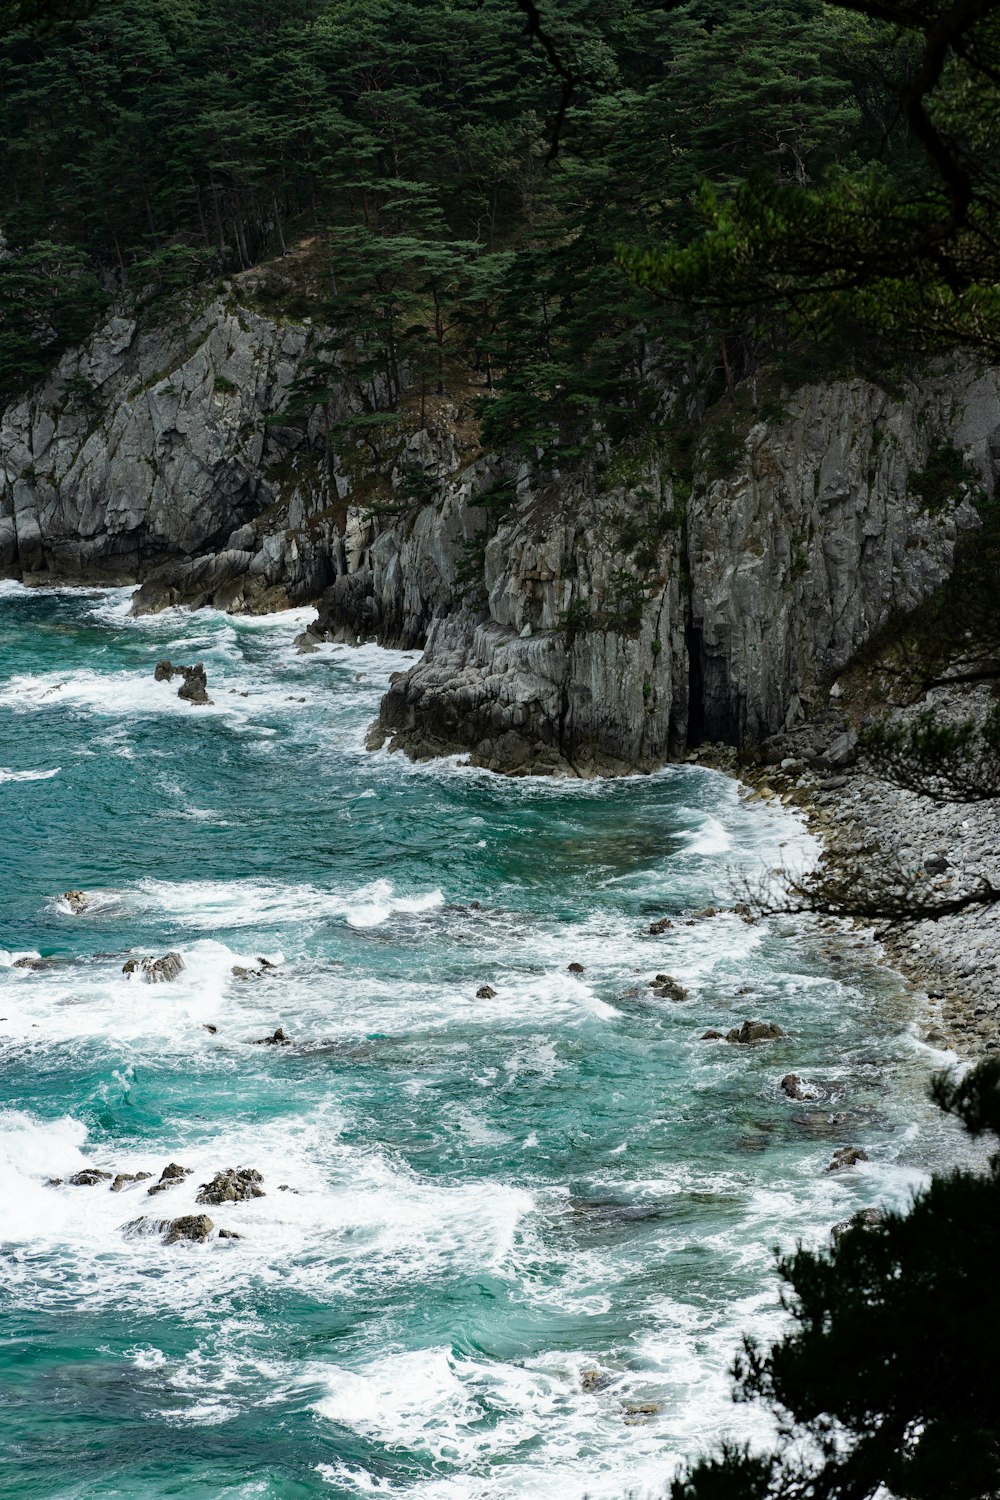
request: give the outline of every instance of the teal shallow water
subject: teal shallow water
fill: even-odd
[[[906,993],[859,945],[788,920],[749,926],[729,914],[685,925],[684,912],[732,899],[732,878],[809,857],[811,845],[790,813],[745,804],[729,779],[690,767],[609,784],[520,782],[363,751],[363,736],[390,675],[413,658],[372,648],[294,653],[301,615],[245,622],[210,613],[128,620],[126,595],[0,589],[0,1497],[408,1497],[430,1500],[658,1493],[676,1462],[729,1432],[762,1433],[756,1413],[729,1405],[727,1367],[742,1331],[780,1328],[772,1246],[823,1242],[832,1222],[871,1202],[903,1203],[930,1167],[955,1155],[956,1139],[923,1097],[932,1058],[910,1038]],[[122,1228],[140,1215],[192,1213],[198,1183],[236,1164],[262,1171],[266,1197],[209,1211],[243,1239],[170,1247]],[[169,1193],[46,1185],[85,1166],[158,1173],[175,1159],[193,1174]],[[206,662],[213,707],[190,707],[151,675],[159,657]],[[756,1014],[779,1021],[791,1035],[770,1047],[738,1048],[698,1039]],[[153,987],[121,973],[125,958],[179,949],[187,966],[176,983]],[[834,1147],[863,1144],[872,1164],[836,1178],[823,1173]],[[822,1085],[816,1104],[792,1104],[778,1086],[791,1069]],[[680,1004],[652,998],[647,981],[666,970],[690,990]],[[242,983],[231,971],[263,954],[278,966],[263,980]],[[92,893],[93,907],[74,918],[58,897],[72,886]],[[37,972],[11,966],[25,952],[55,960]],[[650,939],[649,920],[672,912],[676,928]],[[251,1045],[282,1025],[291,1047]]]

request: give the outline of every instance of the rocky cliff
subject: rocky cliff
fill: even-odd
[[[743,745],[800,718],[862,643],[894,613],[913,607],[949,576],[959,535],[980,524],[976,504],[994,494],[1000,452],[1000,376],[962,366],[936,369],[893,393],[861,379],[809,387],[792,394],[768,423],[726,407],[708,423],[694,459],[690,488],[676,478],[669,447],[621,485],[608,487],[593,473],[583,482],[550,484],[551,499],[523,484],[518,503],[485,548],[482,597],[434,618],[424,658],[386,695],[376,736],[417,755],[466,748],[477,762],[502,770],[612,771],[655,765],[705,737]]]
[[[310,328],[263,317],[227,294],[201,308],[177,310],[175,323],[142,325],[133,314],[115,316],[84,346],[67,354],[42,388],[4,413],[0,426],[0,570],[27,578],[123,582],[150,579],[150,602],[213,602],[228,608],[268,608],[315,596],[332,578],[325,518],[331,507],[331,478],[318,458],[316,433],[276,422],[309,347]],[[157,588],[157,572],[166,563],[170,579]],[[313,546],[308,523],[320,532]]]
[[[709,412],[683,464],[667,424],[632,451],[600,451],[588,467],[559,475],[478,451],[469,413],[444,402],[405,417],[381,451],[330,437],[332,419],[351,413],[347,393],[297,419],[287,416],[289,394],[318,344],[317,329],[255,311],[236,284],[170,325],[141,326],[133,316],[117,315],[83,348],[65,356],[49,381],[0,420],[0,570],[28,579],[139,581],[138,611],[181,602],[242,610],[318,601],[317,637],[426,646],[424,657],[389,690],[371,740],[421,756],[461,750],[494,770],[586,773],[651,768],[704,737],[742,744],[793,722],[889,614],[914,605],[948,575],[960,532],[978,525],[976,504],[994,492],[1000,459],[1000,375],[940,365],[895,389],[853,379],[801,388],[755,415],[745,391]]]

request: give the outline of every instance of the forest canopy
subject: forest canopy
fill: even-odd
[[[690,0],[687,4],[568,0],[545,12],[546,35],[575,82],[552,152],[564,86],[514,0],[102,0],[75,19],[12,26],[0,41],[1,130],[0,397],[25,389],[124,290],[139,299],[212,284],[310,242],[324,272],[311,311],[358,342],[392,404],[404,370],[441,390],[448,383],[487,392],[485,438],[576,451],[598,419],[611,436],[634,429],[649,415],[650,375],[719,348],[719,332],[731,331],[725,378],[743,373],[763,334],[775,350],[784,337],[782,320],[688,312],[623,275],[615,248],[626,243],[639,258],[696,244],[704,232],[704,193],[726,204],[748,178],[797,191],[871,178],[909,193],[928,170],[898,100],[920,49],[895,26],[812,0]]]

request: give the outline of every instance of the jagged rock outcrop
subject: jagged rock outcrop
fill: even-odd
[[[353,399],[344,391],[308,417],[282,419],[288,397],[323,330],[260,314],[238,276],[213,300],[169,326],[143,326],[121,313],[61,363],[46,384],[0,418],[0,572],[29,578],[142,582],[133,606],[139,613],[179,602],[242,611],[318,601],[313,637],[426,648],[422,660],[392,684],[370,740],[420,757],[460,751],[495,771],[586,775],[654,768],[703,738],[744,744],[791,725],[890,614],[917,604],[950,573],[958,536],[977,524],[976,485],[992,495],[1000,465],[1000,374],[941,362],[892,391],[863,380],[835,381],[786,393],[759,419],[743,396],[710,412],[685,480],[676,453],[599,451],[588,470],[543,478],[533,467],[479,451],[467,411],[438,401],[418,418],[408,410],[380,453],[348,438]],[[968,472],[930,505],[914,483],[944,442],[965,454]]]
[[[947,504],[929,511],[912,491],[912,480],[942,440],[968,455],[971,467],[992,494],[1000,460],[1000,374],[959,364],[947,372],[939,366],[895,396],[861,379],[804,388],[787,400],[784,420],[751,425],[732,473],[722,478],[703,468],[697,477],[689,513],[689,560],[691,584],[691,641],[695,736],[741,744],[780,729],[894,612],[912,609],[950,574],[958,533],[980,524],[966,485],[957,484]]]
[[[561,772],[583,775],[653,767],[684,747],[688,690],[684,654],[684,607],[680,583],[682,534],[676,523],[670,486],[651,468],[633,481],[601,493],[592,484],[552,482],[539,493],[522,474],[512,512],[483,548],[482,587],[456,611],[432,621],[423,660],[389,689],[371,744],[385,741],[419,758],[466,749],[474,763],[514,774]]]
[[[419,756],[468,749],[473,762],[511,772],[644,769],[705,738],[745,744],[792,721],[892,612],[914,607],[949,575],[960,532],[979,525],[975,491],[993,492],[1000,463],[1000,375],[958,363],[948,370],[939,365],[895,395],[861,379],[804,388],[786,398],[784,414],[768,423],[746,416],[747,430],[723,464],[710,441],[697,453],[684,533],[664,499],[670,483],[655,462],[631,487],[611,494],[566,485],[555,509],[528,493],[485,550],[486,605],[477,613],[467,606],[431,624],[424,659],[390,688],[372,738]],[[943,443],[966,455],[969,476],[929,507],[915,482]],[[626,551],[629,516],[651,518],[655,560],[640,546]],[[615,608],[611,598],[623,579],[635,580],[628,606]]]
[[[149,579],[140,607],[153,608],[178,600],[260,609],[316,597],[332,576],[326,514],[336,496],[314,431],[276,422],[311,344],[309,326],[267,318],[243,305],[232,288],[196,311],[175,309],[176,323],[141,325],[133,314],[113,316],[84,346],[65,355],[44,386],[5,412],[0,423],[0,572],[26,577],[122,582]]]

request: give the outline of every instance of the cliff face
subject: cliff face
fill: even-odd
[[[960,369],[938,372],[894,396],[862,380],[805,388],[786,400],[784,413],[770,424],[749,419],[738,439],[730,420],[722,475],[718,442],[705,441],[697,454],[685,518],[669,499],[671,482],[656,460],[626,488],[565,487],[555,509],[528,492],[485,549],[483,607],[465,606],[433,621],[424,658],[386,695],[376,736],[419,756],[463,748],[478,762],[500,770],[612,771],[653,766],[702,738],[741,744],[778,730],[818,701],[820,689],[891,614],[919,603],[949,575],[959,534],[980,524],[973,500],[994,491],[1000,450],[1000,375]],[[944,450],[965,462],[927,499]]]
[[[134,317],[115,316],[83,347],[65,355],[44,388],[5,412],[0,423],[0,570],[23,575],[122,582],[155,577],[158,566],[168,564],[172,579],[159,603],[174,597],[238,608],[279,604],[316,595],[331,576],[324,536],[318,549],[286,533],[303,532],[307,516],[321,516],[330,504],[328,480],[302,430],[269,423],[283,406],[309,344],[309,329],[268,319],[220,297],[179,325],[141,328]]]
[[[752,425],[730,475],[716,478],[703,462],[696,476],[689,523],[692,663],[698,686],[698,733],[737,744],[780,729],[788,713],[814,697],[818,683],[832,676],[893,612],[912,609],[950,574],[958,534],[980,523],[972,501],[977,490],[993,495],[1000,451],[1000,374],[961,367],[949,373],[939,370],[894,397],[862,380],[805,388],[788,400],[782,421]],[[946,445],[967,456],[965,480],[954,476],[932,496],[935,457]]]
[[[426,647],[424,657],[390,689],[372,739],[420,756],[466,750],[476,762],[504,771],[614,772],[660,765],[700,737],[743,742],[790,723],[891,612],[916,604],[949,574],[959,532],[979,523],[973,500],[994,490],[1000,459],[1000,375],[939,367],[893,394],[860,379],[802,388],[765,422],[734,404],[711,412],[685,483],[665,446],[634,454],[603,452],[586,473],[547,478],[477,451],[463,412],[438,402],[432,418],[408,420],[378,462],[360,445],[332,449],[324,434],[331,412],[293,421],[281,415],[316,338],[311,326],[273,319],[237,302],[230,290],[175,327],[141,329],[132,318],[115,317],[85,347],[66,356],[44,388],[7,411],[0,422],[0,571],[29,579],[140,581],[137,611],[183,601],[244,611],[318,600],[317,636]],[[346,397],[332,405],[337,420],[350,413]]]

